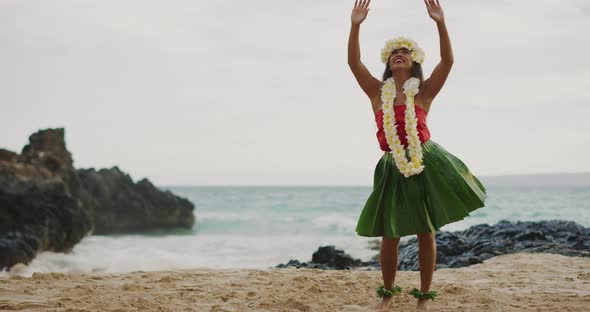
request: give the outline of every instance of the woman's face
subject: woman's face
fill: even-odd
[[[412,67],[411,52],[408,48],[400,48],[392,51],[392,52],[389,58],[389,64],[391,71],[395,70],[404,69],[411,70]]]

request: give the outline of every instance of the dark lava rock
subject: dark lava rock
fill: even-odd
[[[537,253],[535,252],[562,254],[567,256],[590,257],[590,229],[582,226],[573,221],[556,220],[538,221],[519,221],[513,222],[502,220],[494,225],[482,224],[473,226],[463,231],[448,232],[444,231],[438,231],[435,236],[437,247],[437,258],[436,269],[464,267],[479,263],[494,256],[522,252]],[[418,241],[415,236],[404,243],[400,243],[398,250],[398,270],[419,271],[418,252]],[[290,265],[298,268],[304,266],[325,269],[338,269],[343,266],[336,265],[339,255],[344,253],[340,250],[336,251],[332,249],[327,250],[327,255],[323,255],[325,247],[321,247],[314,255],[321,254],[317,259],[329,259],[322,262],[325,266],[312,266],[293,259],[285,265],[281,264],[275,267],[286,267]],[[359,259],[353,260],[349,255],[345,262],[344,268],[354,268],[370,270],[380,269],[379,257],[378,253],[371,261],[363,262]]]
[[[2,161],[7,162],[16,161],[17,157],[18,159],[18,154],[14,152],[4,149],[0,148],[0,162]]]
[[[343,252],[343,250],[335,249],[335,246],[332,245],[328,246],[321,246],[312,256],[312,261],[306,263],[302,263],[297,260],[291,260],[285,264],[280,264],[275,267],[280,268],[285,268],[291,266],[298,268],[304,267],[305,268],[316,268],[330,270],[352,269],[354,267],[362,266],[364,263],[359,259],[354,259],[349,255]]]
[[[29,263],[40,250],[49,250],[57,252],[67,252],[91,230],[91,220],[89,214],[75,197],[79,190],[79,184],[75,171],[72,166],[72,160],[63,142],[58,139],[63,137],[63,131],[38,132],[30,136],[30,143],[23,148],[22,154],[3,152],[0,161],[0,269],[8,268],[17,263]]]
[[[86,235],[146,231],[146,230],[178,227],[190,228],[194,225],[193,204],[186,199],[174,195],[168,191],[161,191],[145,178],[134,184],[128,175],[122,172],[116,167],[96,171],[92,169],[74,169],[71,153],[66,148],[63,128],[39,130],[29,137],[29,142],[19,154],[0,148],[0,270],[8,268],[17,263],[28,264],[39,251],[48,250],[59,252],[67,252]]]
[[[347,267],[355,266],[360,264],[360,260],[355,260],[349,255],[344,253],[344,251],[337,249],[333,246],[325,246],[319,248],[312,256],[312,262],[340,269]]]
[[[67,193],[54,191],[50,192],[37,189],[33,186],[27,192],[18,194],[8,193],[0,188],[0,209],[2,214],[0,218],[0,269],[8,268],[17,263],[29,263],[35,256],[38,251],[47,250],[58,252],[69,252],[75,244],[79,242],[89,231],[91,227],[90,219],[86,211]]]
[[[94,227],[93,234],[102,234],[138,232],[160,229],[181,227],[191,229],[195,222],[193,211],[194,207],[192,203],[186,199],[177,196],[168,191],[160,191],[148,180],[144,178],[136,183],[132,181],[131,177],[116,166],[110,169],[79,169],[78,174],[80,178],[82,187],[82,200],[85,206],[91,211]]]
[[[440,231],[436,233],[437,249],[437,260],[436,269],[463,267],[482,262],[494,256],[522,252],[528,252],[533,253],[538,252],[562,254],[568,256],[590,257],[590,245],[579,242],[587,242],[590,237],[590,228],[586,228],[572,221],[557,220],[533,221],[519,221],[513,222],[502,220],[494,225],[482,224],[473,226],[463,231],[448,232]],[[399,247],[399,270],[419,270],[418,259],[418,241],[414,236],[404,245]]]

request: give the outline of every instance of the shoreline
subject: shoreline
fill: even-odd
[[[195,268],[166,271],[136,271],[128,273],[89,274],[85,273],[34,273],[32,277],[15,276],[0,278],[0,310],[72,309],[72,311],[261,311],[371,311],[371,306],[378,302],[374,291],[382,282],[381,271],[347,270],[332,270],[284,268],[252,269]],[[590,303],[590,258],[566,256],[558,254],[521,252],[513,254],[500,255],[468,267],[436,269],[430,290],[437,290],[440,295],[429,304],[431,310],[440,311],[560,311],[583,311]],[[419,271],[397,271],[395,283],[403,288],[403,293],[395,299],[393,310],[406,311],[415,307],[415,299],[408,292],[413,287],[419,287]]]

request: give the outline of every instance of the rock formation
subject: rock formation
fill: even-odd
[[[29,141],[20,154],[0,148],[0,269],[8,268],[17,263],[29,263],[39,251],[48,250],[56,252],[67,252],[86,235],[93,234],[128,233],[167,228],[192,228],[195,222],[192,203],[167,191],[160,190],[145,178],[136,183],[116,166],[110,169],[74,169],[71,153],[66,148],[63,128],[39,130],[29,137]]]
[[[473,226],[463,231],[448,232],[444,231],[438,231],[435,236],[437,247],[436,269],[447,268],[455,268],[469,266],[498,255],[525,252],[534,253],[538,252],[562,254],[567,256],[590,257],[590,229],[582,226],[572,221],[557,220],[537,221],[519,221],[513,222],[502,220],[494,225],[482,224]],[[375,255],[371,261],[363,261],[355,259],[332,246],[325,246],[320,248],[314,254],[311,262],[301,262],[297,260],[291,260],[285,264],[278,264],[276,268],[284,268],[290,266],[298,268],[339,269],[351,269],[380,270],[379,254]],[[419,270],[418,255],[418,240],[413,236],[404,244],[400,244],[398,250],[398,270]],[[380,244],[375,244],[371,249],[380,250]]]

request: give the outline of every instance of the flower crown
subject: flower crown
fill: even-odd
[[[389,57],[393,50],[400,48],[408,48],[411,52],[411,56],[412,60],[418,63],[423,63],[424,59],[424,52],[419,46],[416,42],[406,37],[401,36],[387,41],[381,51],[381,59],[383,63],[387,64]]]

